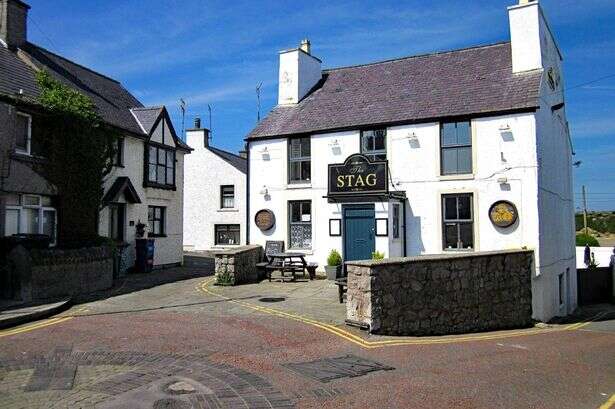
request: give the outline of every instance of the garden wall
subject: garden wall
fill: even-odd
[[[531,279],[533,270],[533,252],[525,250],[513,251],[483,252],[435,255],[368,261],[348,262],[347,320],[369,326],[370,332],[389,335],[439,335],[522,327],[530,325],[532,321]]]
[[[53,249],[43,250],[27,250],[21,246],[17,246],[8,255],[9,272],[19,287],[20,298],[24,301],[38,300],[83,294],[110,288],[113,283],[113,263],[112,250],[105,246],[80,249],[64,250]]]
[[[230,249],[226,249],[213,252],[215,259],[215,268],[216,282],[220,284],[229,285],[235,285],[247,283],[252,283],[258,281],[258,271],[256,264],[263,260],[263,247],[256,245],[248,245]]]

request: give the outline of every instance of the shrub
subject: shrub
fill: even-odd
[[[583,247],[588,244],[591,247],[599,247],[600,245],[596,238],[594,236],[587,234],[581,233],[576,235],[576,246]]]
[[[385,256],[383,252],[376,251],[372,253],[372,259],[375,260],[381,260],[385,258]]]
[[[342,258],[340,254],[337,250],[333,249],[330,253],[327,259],[327,265],[330,266],[340,266],[342,263]]]

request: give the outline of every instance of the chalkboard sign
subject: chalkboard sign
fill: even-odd
[[[278,253],[283,253],[284,251],[285,246],[284,245],[284,241],[267,241],[265,247],[265,253],[267,256]]]

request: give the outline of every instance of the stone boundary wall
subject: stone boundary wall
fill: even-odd
[[[532,305],[531,282],[534,262],[533,251],[525,250],[433,255],[372,261],[347,262],[348,278],[347,305],[347,320],[369,326],[371,333],[391,335],[441,335],[524,327],[532,324]]]
[[[21,297],[23,301],[37,300],[62,297],[93,292],[110,288],[113,284],[113,261],[112,250],[106,246],[79,249],[63,250],[56,249],[38,250],[26,250],[23,246],[18,246],[9,253],[8,259],[11,274],[19,280]]]
[[[215,260],[215,274],[217,283],[227,285],[234,285],[257,282],[259,273],[256,264],[263,260],[263,248],[258,245],[248,245],[230,249],[225,249],[213,252]]]

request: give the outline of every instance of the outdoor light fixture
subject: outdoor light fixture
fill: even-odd
[[[270,159],[270,155],[267,146],[265,146],[260,152],[262,156],[263,160],[268,160]]]
[[[268,195],[268,189],[266,185],[263,185],[262,189],[260,190],[260,194],[265,195],[265,196]]]
[[[509,132],[511,129],[510,125],[507,122],[506,124],[502,124],[499,128],[499,131],[502,132]]]
[[[507,177],[501,177],[497,179],[497,182],[500,184],[506,184],[508,181]]]

